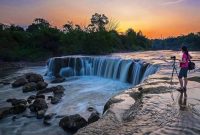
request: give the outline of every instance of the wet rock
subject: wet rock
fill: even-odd
[[[56,115],[55,113],[51,113],[46,115],[45,114],[44,119],[48,120],[52,119],[52,117]]]
[[[22,117],[31,118],[36,117],[36,115],[34,114],[25,114],[23,115],[22,116]]]
[[[51,88],[46,88],[42,90],[39,90],[37,93],[37,95],[41,95],[40,94],[53,92],[54,87],[49,87]]]
[[[43,124],[49,126],[52,124],[48,121],[50,120],[43,119]]]
[[[66,115],[58,115],[54,118],[62,118],[66,117]]]
[[[0,119],[5,117],[11,114],[18,114],[23,113],[26,109],[27,108],[26,104],[27,104],[26,100],[22,99],[8,99],[7,102],[11,102],[12,106],[13,107],[8,107],[0,108]]]
[[[36,112],[42,110],[46,110],[48,107],[46,102],[45,99],[41,98],[36,98],[34,102],[32,102],[34,103],[30,105],[29,108],[32,112]]]
[[[77,130],[87,125],[87,121],[82,117],[78,114],[73,115],[67,116],[61,119],[59,123],[59,126],[65,130],[66,131],[76,132]]]
[[[51,83],[61,83],[65,81],[65,78],[60,77],[58,78],[54,79],[56,80],[51,81]]]
[[[88,123],[90,124],[99,120],[100,118],[100,114],[97,112],[92,112],[89,118],[88,119]]]
[[[59,103],[64,93],[64,89],[65,90],[63,86],[58,85],[57,87],[56,85],[56,89],[53,90],[53,94],[55,95],[51,98],[51,102],[52,104],[56,104]]]
[[[141,87],[139,87],[138,90],[141,91],[144,89]]]
[[[54,113],[50,113],[50,114],[45,115],[43,121],[44,126],[45,125],[49,125],[47,126],[51,125],[50,119],[51,120],[55,114]]]
[[[44,117],[46,110],[41,110],[37,111],[37,119],[42,119]]]
[[[53,92],[57,94],[58,93],[64,93],[64,89],[65,90],[63,86],[59,85],[58,86],[54,86],[49,88],[46,88],[42,90],[38,91],[37,95],[38,93],[38,95],[41,94],[46,93]]]
[[[53,97],[54,96],[48,96],[47,100],[51,100]]]
[[[103,113],[104,113],[109,109],[112,104],[122,102],[124,100],[120,99],[112,98],[111,99],[110,98],[108,102],[107,100],[107,102],[104,106]]]
[[[32,102],[36,97],[35,95],[32,95],[28,97],[27,100],[27,101],[30,105]]]
[[[26,84],[27,82],[28,84],[28,80],[25,78],[21,77],[19,78],[15,81],[12,83],[12,87],[14,88],[22,86]]]
[[[33,73],[29,73],[25,74],[25,76],[28,81],[29,82],[33,82],[38,83],[36,82],[44,81],[43,77],[39,74]]]
[[[32,103],[30,106],[29,104],[29,108],[31,112],[35,112],[35,108]]]
[[[26,105],[27,103],[28,102],[24,99],[18,99],[12,98],[14,99],[7,99],[7,102],[9,102],[13,105],[11,106],[14,106],[21,104]]]
[[[41,81],[40,80],[37,84],[37,90],[41,90],[46,88],[48,85],[48,83]]]
[[[27,92],[36,91],[37,89],[37,84],[35,82],[32,82],[25,84],[22,89],[24,91],[22,92]]]
[[[60,102],[61,98],[62,97],[53,97],[52,99],[51,97],[51,102],[52,104],[56,104]]]
[[[10,107],[2,107],[4,108],[0,108],[0,119],[1,119],[11,114],[10,109],[12,108]]]
[[[13,106],[10,110],[10,112],[14,114],[18,114],[22,113],[26,110],[27,106],[23,104],[18,104],[20,105]]]
[[[90,112],[94,111],[95,109],[93,107],[89,107],[86,109]]]
[[[64,94],[64,92],[65,88],[63,86],[59,85],[57,86],[56,87],[53,91],[54,95],[63,94]]]
[[[36,99],[39,98],[45,99],[45,95],[41,95],[43,94],[39,95],[36,95]]]
[[[9,85],[11,83],[7,81],[0,81],[0,84],[7,85]]]

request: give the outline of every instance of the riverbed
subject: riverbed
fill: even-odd
[[[169,135],[196,135],[200,134],[200,98],[199,94],[200,82],[200,52],[190,52],[196,65],[196,70],[188,72],[188,76],[189,80],[188,84],[187,93],[187,97],[186,97],[175,89],[179,87],[177,75],[175,73],[171,84],[172,65],[174,61],[170,59],[171,56],[175,56],[180,60],[180,52],[176,51],[167,51],[155,51],[141,52],[121,54],[115,54],[115,55],[127,58],[134,58],[132,59],[138,58],[142,59],[151,63],[155,63],[160,65],[160,70],[155,74],[151,76],[141,84],[137,85],[135,88],[127,90],[114,97],[110,98],[110,106],[107,110],[102,119],[84,128],[80,129],[76,135],[95,135],[104,134],[108,135],[137,134],[147,134],[158,135],[162,134]],[[178,72],[179,70],[177,60],[176,65]],[[116,103],[114,102],[116,99],[121,101]],[[140,98],[137,98],[139,94]]]
[[[59,134],[70,134],[58,126],[59,120],[64,116],[78,113],[79,114],[86,119],[89,117],[88,107],[92,107],[102,114],[104,106],[110,101],[115,101],[114,98],[121,102],[110,102],[112,103],[102,116],[100,120],[85,127],[76,132],[81,135],[116,134],[195,134],[199,134],[200,122],[200,111],[199,106],[200,102],[199,92],[200,84],[198,81],[200,75],[200,71],[198,67],[200,67],[200,57],[199,52],[192,52],[192,56],[193,56],[197,65],[197,70],[189,73],[189,77],[190,78],[188,89],[188,96],[187,100],[178,92],[175,90],[178,85],[178,81],[175,75],[173,81],[173,85],[171,85],[170,80],[172,69],[172,61],[169,57],[176,55],[178,59],[180,57],[179,53],[172,51],[149,51],[143,52],[114,54],[108,57],[117,57],[127,61],[123,62],[122,67],[126,67],[126,70],[131,67],[130,60],[140,60],[146,63],[150,63],[154,65],[159,65],[159,71],[155,74],[152,75],[147,72],[145,73],[150,77],[140,78],[140,83],[136,86],[132,84],[125,82],[124,71],[119,68],[123,73],[119,79],[113,79],[115,75],[111,75],[110,70],[119,65],[112,61],[107,63],[113,67],[110,68],[104,65],[105,71],[98,76],[94,76],[93,70],[90,65],[86,66],[91,70],[81,70],[86,75],[82,76],[74,76],[66,77],[66,81],[59,84],[65,87],[65,93],[60,103],[53,105],[47,99],[48,107],[49,107],[46,113],[56,113],[56,117],[51,120],[51,126],[44,125],[41,119],[23,117],[23,115],[32,115],[29,110],[22,114],[14,116],[16,120],[13,120],[13,115],[0,120],[0,134],[5,135],[35,135],[46,134],[50,135]],[[12,83],[17,77],[22,75],[25,73],[34,72],[43,75],[45,81],[49,83],[49,87],[57,85],[57,84],[51,84],[52,77],[46,75],[48,70],[46,66],[27,66],[29,67],[11,70],[8,72],[1,73],[1,80],[5,80]],[[35,92],[26,93],[22,93],[22,88],[11,88],[11,85],[6,85],[0,84],[0,107],[8,106],[11,105],[5,101],[9,98],[19,98],[26,99],[28,96],[36,94]],[[74,70],[69,70],[77,74]],[[64,68],[68,70],[70,68]]]

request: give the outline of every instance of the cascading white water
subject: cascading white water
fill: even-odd
[[[142,80],[143,81],[150,75],[155,73],[157,70],[159,68],[154,66],[156,65],[148,65],[148,66],[144,73]]]
[[[134,64],[134,68],[132,73],[132,77],[133,77],[135,78],[131,80],[133,80],[132,83],[134,85],[136,85],[140,83],[140,74],[142,65],[137,62]]]
[[[142,61],[127,60],[119,58],[107,57],[96,57],[73,56],[69,57],[60,57],[52,58],[49,60],[48,67],[48,75],[69,77],[70,76],[96,76],[113,79],[115,80],[119,80],[122,82],[130,83],[134,85],[134,86],[138,84],[142,81],[148,76],[155,73],[157,70],[157,66],[151,65],[150,64],[145,68]]]

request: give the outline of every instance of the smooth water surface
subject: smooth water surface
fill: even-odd
[[[48,104],[48,109],[46,114],[51,113],[56,113],[56,116],[69,115],[75,114],[77,113],[87,119],[90,114],[87,110],[88,107],[94,107],[98,112],[102,113],[103,107],[108,100],[110,98],[116,94],[127,88],[131,87],[131,85],[127,83],[122,82],[109,79],[92,76],[70,77],[65,82],[58,84],[50,84],[51,77],[45,76],[44,75],[45,81],[49,83],[48,87],[56,85],[63,85],[66,90],[61,102],[55,105],[51,105],[50,100],[47,100]],[[30,118],[22,117],[23,113],[19,115],[17,115],[17,119],[14,121],[12,120],[12,116],[5,118],[0,121],[0,134],[7,135],[16,135],[20,134],[25,135],[38,134],[36,135],[42,134],[46,134],[50,135],[57,134],[67,134],[58,125],[60,118],[53,117],[51,126],[45,126],[42,120],[39,120],[34,117]],[[36,94],[36,92],[23,93],[21,87],[13,89],[10,85],[0,85],[0,108],[10,104],[5,101],[9,98],[27,99],[28,96]],[[5,79],[12,82],[16,77],[25,74],[23,73],[33,72],[38,73],[43,75],[47,72],[46,67],[29,67],[21,69],[12,72],[12,74],[6,74],[5,72],[0,81]],[[32,112],[31,114],[29,109],[23,114],[34,115]],[[51,95],[49,92],[46,96]]]

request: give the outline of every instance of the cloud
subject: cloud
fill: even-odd
[[[171,0],[163,3],[161,4],[163,5],[171,5],[180,3],[186,0],[172,0],[174,1]]]

